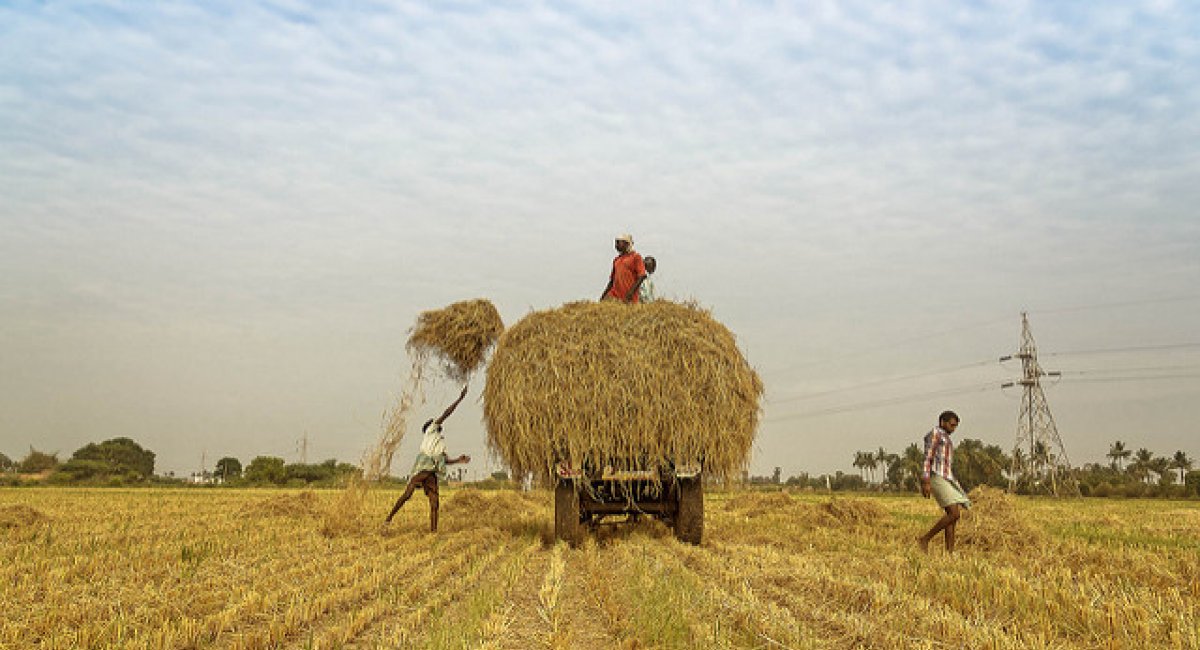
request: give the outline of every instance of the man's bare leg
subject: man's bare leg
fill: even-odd
[[[433,493],[428,496],[430,505],[430,532],[437,532],[439,504],[439,498],[437,494]]]
[[[404,493],[399,497],[391,511],[385,520],[385,523],[390,523],[394,516],[412,495],[417,484],[415,477],[409,480],[409,482]]]
[[[956,521],[948,525],[945,529],[945,545],[947,553],[953,553],[955,547]],[[954,507],[958,508],[957,503]]]
[[[960,504],[951,504],[945,508],[945,513],[925,535],[921,536],[918,540],[919,545],[923,551],[928,552],[928,546],[933,537],[943,530],[954,525],[960,517]],[[951,532],[947,540],[948,549],[953,547],[953,533]]]

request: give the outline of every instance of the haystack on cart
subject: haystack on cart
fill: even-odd
[[[556,466],[555,507],[555,538],[576,545],[581,541],[587,530],[599,526],[604,518],[615,515],[635,518],[643,515],[659,519],[672,528],[677,538],[685,543],[700,544],[703,536],[703,494],[700,465],[667,466],[650,469],[619,470],[607,467],[600,471],[573,468],[568,461],[560,461]]]
[[[703,535],[702,479],[733,477],[746,466],[757,426],[763,384],[737,347],[733,334],[701,307],[658,300],[643,306],[612,302],[576,303],[527,315],[500,335],[488,366],[483,406],[489,447],[518,476],[530,475],[555,490],[555,536],[573,544],[608,517],[654,517],[667,523],[682,541],[699,544]]]

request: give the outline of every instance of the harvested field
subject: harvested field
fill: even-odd
[[[1016,547],[964,545],[953,559],[937,548],[923,556],[913,541],[939,514],[931,502],[918,497],[760,493],[708,493],[704,545],[682,545],[657,521],[605,528],[577,549],[552,543],[550,494],[452,489],[443,491],[442,532],[426,533],[427,509],[419,494],[387,529],[379,526],[397,491],[366,490],[364,527],[332,538],[321,534],[321,518],[286,514],[334,504],[339,491],[26,489],[0,490],[0,512],[41,512],[41,525],[0,528],[0,648],[513,648],[1200,648],[1200,502],[1005,499],[1005,509],[978,507],[959,527],[964,540],[987,524],[984,515],[999,512],[1032,530],[1036,542]]]
[[[311,491],[304,491],[299,493],[274,495],[252,503],[242,509],[244,514],[251,517],[278,516],[310,516],[318,513],[318,501],[315,493]]]

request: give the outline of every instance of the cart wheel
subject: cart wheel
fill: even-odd
[[[700,477],[679,480],[677,490],[679,502],[674,524],[676,537],[681,541],[697,545],[701,543],[703,532],[703,491]]]
[[[578,545],[582,539],[583,533],[580,511],[580,498],[573,481],[567,480],[562,480],[555,486],[555,539],[565,541],[573,547]]]

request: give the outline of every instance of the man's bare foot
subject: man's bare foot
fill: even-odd
[[[920,537],[917,541],[919,546],[923,552],[928,553],[929,540],[925,539],[924,537]]]

